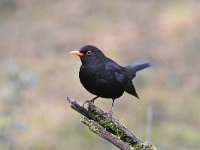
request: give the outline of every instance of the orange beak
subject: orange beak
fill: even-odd
[[[68,53],[79,56],[83,56],[84,54],[78,51],[71,51]]]

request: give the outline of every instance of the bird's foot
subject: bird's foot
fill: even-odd
[[[94,101],[99,97],[97,96],[95,97],[94,98],[90,100],[86,100],[83,104],[83,108],[85,105],[85,104],[89,104],[90,103],[94,104]]]
[[[113,120],[113,112],[112,111],[108,113],[103,113],[103,115],[109,116],[108,117],[112,122]]]
[[[108,114],[111,119],[112,119],[113,113],[111,110]]]
[[[91,103],[94,104],[94,99],[90,100],[86,100],[83,104],[83,107],[87,104]]]

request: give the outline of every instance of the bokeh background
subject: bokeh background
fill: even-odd
[[[91,150],[116,149],[114,146],[90,132],[80,121],[81,116],[70,108],[66,100],[67,95],[74,98],[81,102],[94,97],[84,89],[79,81],[78,75],[80,63],[79,58],[68,54],[70,50],[78,49],[86,44],[92,44],[103,50],[106,55],[112,58],[122,65],[144,60],[152,63],[153,67],[138,73],[134,83],[140,96],[140,101],[127,94],[117,100],[114,109],[114,115],[118,118],[141,139],[150,141],[161,150],[175,149],[180,150],[196,150],[200,148],[200,66],[200,1],[196,0],[147,0],[112,0],[108,1],[86,0],[79,0],[75,1],[65,0],[0,0],[0,126],[0,150],[33,150],[37,149],[44,150],[54,149],[63,150]],[[105,111],[109,111],[112,101],[105,99],[97,99],[96,104]]]

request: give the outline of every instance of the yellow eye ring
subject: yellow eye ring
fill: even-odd
[[[91,51],[87,51],[86,54],[87,55],[91,55],[93,53]]]

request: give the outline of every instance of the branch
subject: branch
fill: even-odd
[[[88,107],[86,108],[85,108],[79,104],[74,100],[71,98],[67,97],[68,102],[71,104],[71,108],[72,108],[84,116],[81,122],[88,126],[90,130],[99,136],[105,139],[117,147],[122,150],[127,150],[131,149],[136,150],[156,150],[156,148],[152,145],[148,143],[146,143],[141,140],[132,133],[120,122],[116,119],[103,112],[102,110],[97,107],[92,103],[88,103]]]

